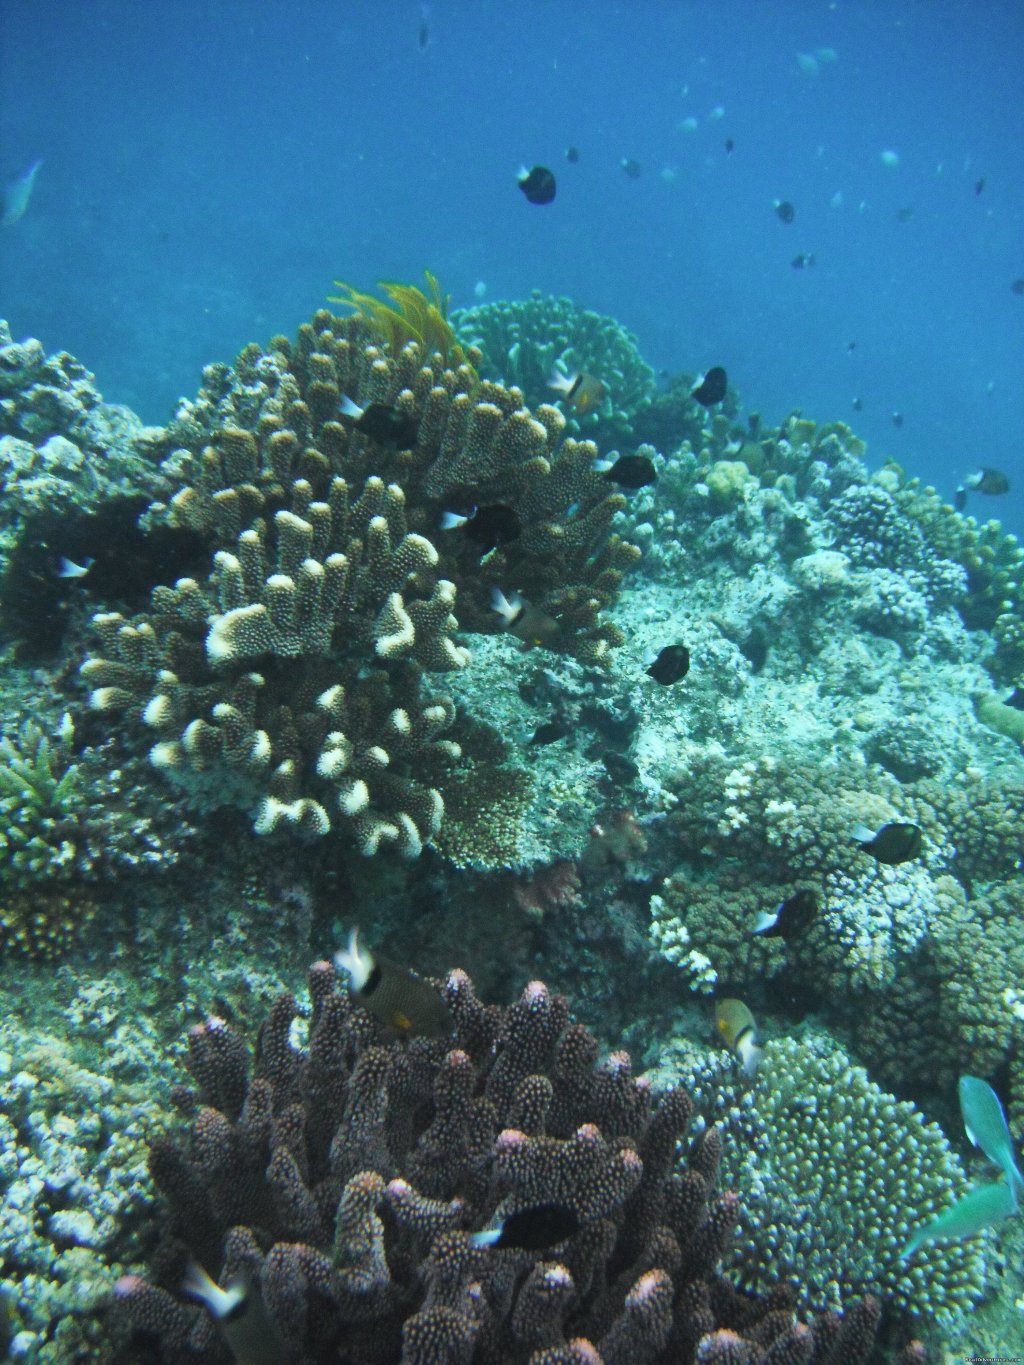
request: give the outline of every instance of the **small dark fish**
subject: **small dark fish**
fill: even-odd
[[[655,483],[657,478],[655,466],[649,457],[637,454],[622,455],[608,468],[602,469],[605,479],[616,484],[620,487],[635,490]]]
[[[976,181],[974,185],[974,192],[976,196],[982,193],[986,184],[986,178],[983,176]]]
[[[857,342],[854,340],[848,343],[846,348],[848,353],[852,353],[857,347]]]
[[[914,216],[916,210],[911,206],[905,206],[897,211],[896,216],[898,222],[903,223],[909,222]]]
[[[349,975],[351,995],[399,1037],[446,1038],[454,1032],[454,1024],[444,998],[434,986],[411,971],[362,947],[358,941],[358,928],[350,933],[347,950],[339,950],[334,957],[335,965]]]
[[[421,18],[418,30],[417,41],[419,50],[424,53],[430,45],[429,13],[426,6],[421,6]]]
[[[615,782],[624,785],[633,783],[639,775],[639,767],[632,759],[611,749],[602,755],[601,760],[609,777]]]
[[[967,490],[962,484],[956,488],[954,496],[954,507],[956,511],[962,512],[966,509],[967,503]]]
[[[568,721],[563,718],[557,718],[536,727],[533,735],[527,743],[532,746],[545,746],[563,739],[571,733],[571,726]]]
[[[997,496],[1007,493],[1010,487],[1008,479],[1001,471],[988,467],[984,467],[964,480],[964,485],[971,490],[992,496]]]
[[[904,418],[902,413],[898,411],[894,411],[891,415],[891,420],[894,427],[898,429],[902,428],[904,424]]]
[[[1018,278],[1013,281],[1010,287],[1011,292],[1016,296],[1020,296],[1024,295],[1024,278]]]
[[[567,162],[575,164],[579,161],[580,155],[579,149],[574,145],[567,147],[565,154],[565,158]]]
[[[582,1219],[574,1210],[564,1204],[544,1203],[522,1209],[501,1220],[495,1227],[472,1234],[470,1240],[474,1246],[533,1251],[540,1251],[556,1245],[573,1236],[582,1225]]]
[[[518,177],[519,187],[529,202],[535,205],[545,205],[550,203],[556,198],[556,181],[552,172],[546,167],[536,165],[531,169],[521,168]]]
[[[690,653],[687,647],[681,644],[673,644],[663,648],[645,671],[655,681],[663,686],[669,686],[679,681],[686,676],[690,665]]]
[[[801,889],[782,902],[775,911],[762,913],[756,922],[752,932],[765,937],[777,937],[787,940],[798,936],[805,931],[814,920],[818,907],[818,898],[816,892],[810,889]]]
[[[730,137],[725,140],[724,148],[727,155],[731,155],[734,150],[734,140]]]
[[[521,533],[522,527],[518,516],[512,508],[502,504],[496,504],[485,507],[474,508],[464,515],[448,511],[442,515],[441,526],[443,530],[462,529],[466,537],[480,547],[481,558],[498,546],[517,539]]]
[[[923,839],[922,831],[916,824],[904,822],[890,822],[885,824],[875,833],[863,826],[857,826],[850,835],[859,845],[862,851],[869,853],[879,863],[887,865],[898,865],[918,857],[922,849]]]
[[[1019,687],[1015,687],[1010,695],[1005,699],[1004,704],[1018,710],[1024,711],[1024,691]]]
[[[769,637],[762,626],[756,625],[744,641],[739,644],[740,651],[749,662],[753,673],[759,673],[764,667],[767,661],[769,649]]]
[[[777,217],[785,224],[789,224],[794,221],[796,214],[793,204],[788,201],[783,201],[775,200],[773,206]]]
[[[815,255],[807,253],[800,253],[791,260],[790,264],[793,269],[801,270],[815,266]]]
[[[641,176],[642,170],[640,163],[634,159],[630,158],[623,158],[620,163],[625,174],[632,179],[637,179]]]
[[[863,407],[863,403],[860,397],[854,397],[852,400],[851,405],[855,411],[860,412]]]
[[[350,419],[355,429],[381,445],[401,449],[408,449],[415,445],[419,427],[419,419],[414,415],[406,415],[385,404],[372,403],[363,409],[346,396],[342,399],[340,407],[341,415]]]
[[[726,394],[727,386],[727,375],[725,369],[720,366],[714,366],[699,380],[691,390],[691,396],[704,407],[709,407],[723,400]]]

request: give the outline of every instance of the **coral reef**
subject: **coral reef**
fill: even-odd
[[[13,341],[8,324],[0,319],[0,473],[5,493],[0,514],[0,547],[9,547],[22,519],[37,510],[63,514],[98,505],[105,499],[135,488],[155,496],[162,486],[155,465],[162,448],[163,434],[159,428],[146,428],[130,409],[103,401],[88,370],[64,351],[48,356],[39,340]]]
[[[77,982],[63,969],[19,980],[20,1018],[9,1012],[0,1023],[0,1169],[4,1190],[4,1216],[0,1232],[3,1295],[14,1357],[49,1363],[112,1359],[112,1347],[96,1311],[107,1301],[119,1275],[145,1253],[139,1238],[140,1221],[152,1216],[153,1192],[147,1169],[147,1146],[167,1123],[159,1098],[162,1087],[173,1082],[174,1067],[164,1056],[156,1021],[123,1009],[126,981],[113,971],[108,978]]]
[[[296,345],[276,337],[269,354],[252,345],[239,356],[234,372],[210,366],[197,402],[183,405],[170,429],[182,445],[164,464],[178,491],[151,510],[151,520],[189,528],[207,539],[214,563],[205,581],[192,577],[154,589],[150,610],[130,619],[111,611],[95,616],[102,651],[82,666],[94,710],[129,710],[154,734],[151,761],[180,779],[194,802],[248,806],[261,834],[288,827],[317,836],[340,824],[365,855],[387,845],[412,858],[441,828],[447,775],[457,770],[464,751],[453,735],[454,707],[446,697],[426,692],[423,674],[462,668],[470,655],[454,638],[456,597],[468,629],[498,629],[489,605],[490,586],[516,587],[551,623],[551,646],[597,662],[622,635],[601,616],[638,551],[610,532],[610,520],[625,503],[592,468],[593,446],[562,438],[564,421],[553,407],[529,414],[518,391],[478,382],[469,363],[453,371],[409,341],[396,357],[372,342],[360,318],[343,323],[324,311],[301,330]],[[489,555],[486,570],[465,538],[437,536],[442,506],[470,498],[513,508],[520,532]],[[401,441],[338,420],[342,394],[390,414],[403,428]],[[515,788],[498,781],[498,799]]]
[[[4,824],[0,837],[0,949],[42,959],[59,958],[71,945],[82,942],[97,908],[100,883],[111,878],[166,870],[177,862],[193,831],[189,825],[168,813],[145,783],[138,783],[140,765],[122,757],[123,767],[112,768],[111,757],[101,745],[76,752],[75,726],[66,712],[56,725],[52,738],[34,719],[25,720],[14,734],[0,736],[0,810]]]
[[[879,1305],[868,1299],[845,1318],[827,1316],[808,1328],[794,1319],[785,1289],[761,1297],[739,1293],[714,1272],[741,1211],[733,1194],[708,1198],[721,1155],[721,1137],[711,1128],[692,1147],[686,1165],[675,1171],[675,1148],[689,1121],[691,1105],[681,1090],[664,1095],[657,1107],[621,1052],[598,1064],[595,1040],[569,1021],[567,1003],[534,981],[506,1011],[480,1005],[465,974],[452,972],[442,988],[456,1025],[452,1042],[385,1044],[366,1015],[335,989],[333,969],[321,962],[309,971],[312,1010],[307,1051],[293,1045],[296,1005],[288,995],[275,1005],[263,1029],[253,1074],[244,1041],[217,1018],[190,1032],[188,1061],[198,1094],[184,1101],[193,1113],[189,1147],[161,1139],[152,1147],[151,1170],[172,1209],[167,1236],[155,1263],[156,1283],[128,1275],[118,1285],[116,1311],[125,1326],[160,1347],[162,1360],[220,1361],[221,1348],[212,1319],[177,1295],[187,1256],[196,1256],[225,1281],[243,1270],[257,1286],[270,1324],[289,1357],[321,1360],[340,1351],[351,1361],[487,1361],[547,1365],[569,1360],[641,1365],[645,1361],[867,1361],[874,1339]],[[581,1225],[548,1248],[497,1250],[475,1245],[470,1233],[514,1212],[554,1204]]]
[[[727,1268],[746,1287],[762,1291],[780,1279],[790,1281],[807,1307],[837,1307],[841,1298],[877,1295],[895,1310],[933,1322],[943,1331],[979,1299],[985,1284],[988,1235],[960,1242],[927,1243],[908,1261],[899,1256],[912,1231],[961,1195],[967,1187],[963,1169],[937,1125],[926,1123],[917,1109],[885,1093],[840,1051],[820,1038],[785,1038],[768,1041],[755,1082],[747,1089],[736,1075],[734,1062],[720,1054],[676,1067],[666,1064],[666,1073],[691,1088],[697,1112],[721,1131],[723,1139],[722,1180],[738,1192],[743,1210]]]
[[[582,415],[569,408],[570,427],[592,436],[605,447],[620,443],[638,443],[647,438],[638,434],[638,428],[655,395],[653,372],[640,355],[635,339],[612,318],[582,308],[569,299],[548,297],[535,290],[529,299],[496,302],[454,312],[452,319],[459,338],[480,353],[480,372],[522,390],[527,405],[534,408],[551,400],[550,379],[553,373],[591,373],[604,384],[604,399],[593,411]]]

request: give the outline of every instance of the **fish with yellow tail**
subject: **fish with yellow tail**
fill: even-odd
[[[398,1037],[423,1037],[433,1039],[450,1037],[454,1031],[454,1023],[444,999],[436,988],[413,972],[360,945],[356,928],[350,934],[347,949],[340,949],[334,956],[335,965],[348,974],[352,996]]]
[[[734,997],[718,1001],[716,1008],[716,1026],[723,1041],[739,1060],[742,1074],[751,1079],[755,1076],[764,1050],[757,1044],[757,1030],[753,1016],[746,1004]]]
[[[268,1315],[259,1292],[249,1276],[241,1274],[232,1278],[224,1289],[196,1261],[190,1261],[181,1287],[183,1291],[201,1302],[214,1320],[237,1365],[285,1365],[289,1357]]]

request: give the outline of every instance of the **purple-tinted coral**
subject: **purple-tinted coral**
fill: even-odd
[[[188,1303],[180,1289],[188,1261],[195,1258],[223,1285],[246,1276],[286,1362],[386,1365],[632,1365],[729,1361],[859,1365],[873,1349],[878,1311],[872,1300],[806,1327],[794,1321],[790,1290],[759,1297],[739,1292],[716,1273],[740,1212],[735,1194],[714,1192],[722,1141],[716,1129],[707,1130],[681,1161],[677,1150],[689,1127],[692,1104],[681,1090],[655,1100],[621,1051],[599,1063],[596,1040],[570,1020],[567,1002],[533,981],[508,1009],[483,1006],[464,972],[451,972],[442,988],[456,1028],[451,1040],[388,1041],[375,1021],[336,987],[332,967],[320,962],[310,970],[312,1012],[307,1049],[294,1045],[295,1001],[282,996],[261,1031],[253,1064],[243,1041],[219,1018],[190,1031],[187,1061],[196,1089],[179,1095],[192,1123],[186,1147],[158,1138],[151,1151],[151,1171],[170,1208],[150,1280],[127,1276],[116,1287],[115,1309],[133,1349],[146,1349],[148,1360],[221,1365],[231,1354],[206,1309]],[[570,1210],[576,1230],[542,1251],[476,1245],[471,1234],[539,1204]]]

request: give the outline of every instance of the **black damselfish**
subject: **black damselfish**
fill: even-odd
[[[627,454],[619,457],[610,467],[603,471],[606,479],[624,488],[635,490],[656,483],[657,471],[650,457],[638,454]]]
[[[360,407],[345,395],[340,404],[340,415],[350,420],[355,429],[380,445],[400,449],[408,449],[415,445],[419,427],[419,419],[414,415],[405,414],[385,404],[372,403],[364,408]]]
[[[552,172],[544,166],[537,165],[530,169],[522,168],[518,176],[518,184],[524,195],[531,204],[544,205],[551,203],[556,198],[556,181]]]
[[[709,407],[721,401],[725,397],[727,386],[727,375],[725,369],[719,365],[708,370],[701,380],[691,390],[692,397],[703,406]]]
[[[536,1251],[544,1250],[566,1240],[578,1231],[582,1223],[580,1216],[569,1206],[557,1203],[544,1203],[518,1210],[499,1222],[495,1227],[473,1234],[470,1240],[475,1246]]]
[[[690,652],[684,644],[675,644],[664,647],[645,671],[655,681],[664,686],[672,685],[685,677],[690,665]]]

